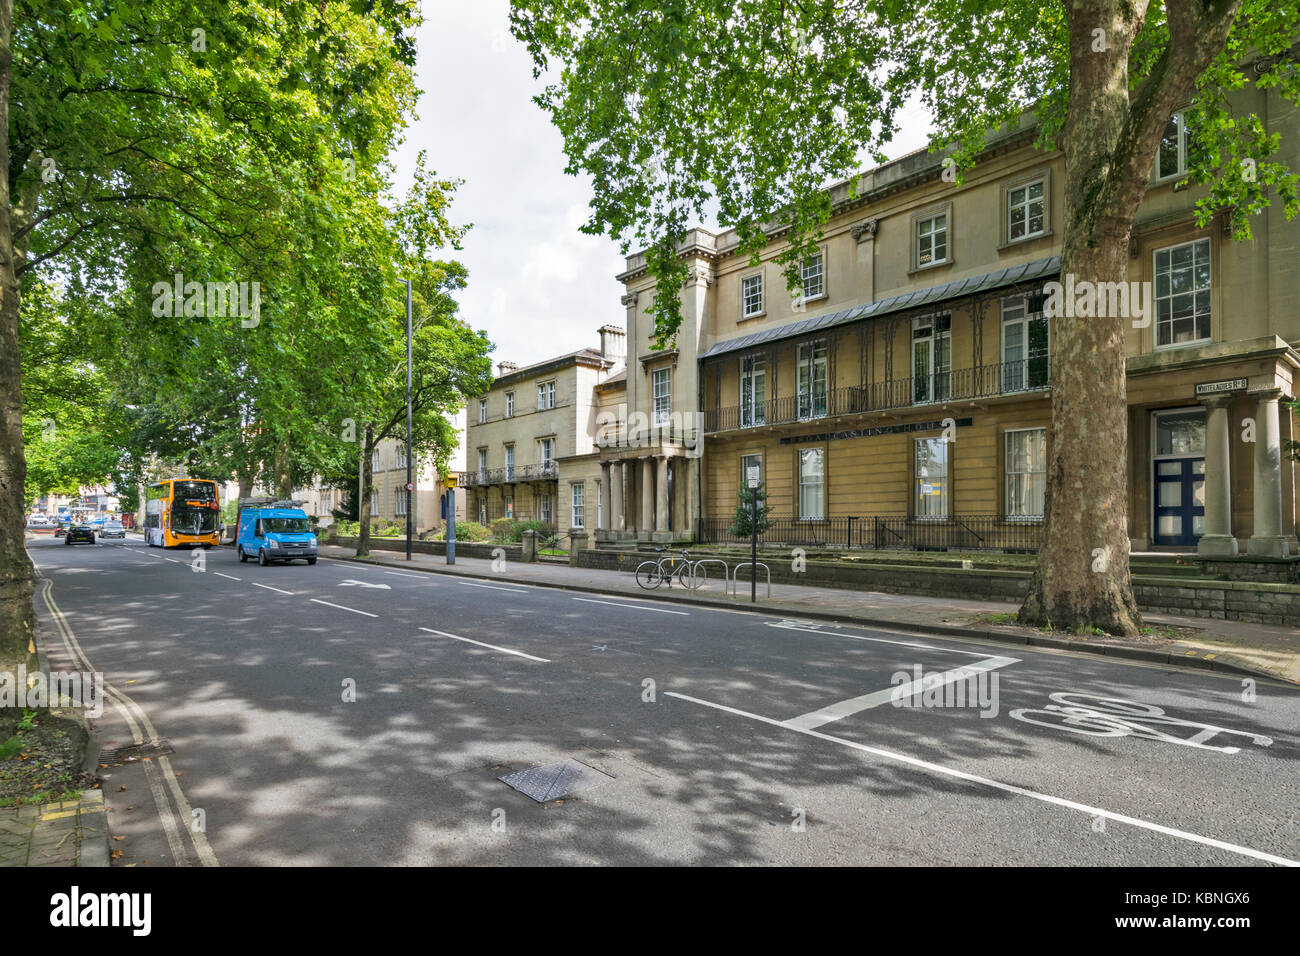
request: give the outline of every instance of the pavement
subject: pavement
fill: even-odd
[[[937,634],[972,637],[1103,654],[1300,682],[1300,628],[1161,614],[1143,614],[1144,623],[1161,628],[1177,628],[1182,636],[1149,635],[1139,639],[1083,637],[1046,633],[1033,628],[989,623],[1019,609],[1017,604],[781,584],[771,584],[770,596],[760,575],[758,607],[765,613],[778,612],[874,626],[905,626]],[[533,585],[628,594],[641,598],[743,608],[749,605],[750,589],[747,575],[740,583],[740,596],[730,595],[718,577],[711,578],[697,591],[662,586],[650,592],[637,586],[632,570],[642,557],[633,555],[627,571],[577,568],[550,562],[502,562],[458,556],[455,565],[447,565],[444,556],[414,554],[408,563],[404,553],[375,550],[363,562],[397,568],[526,583]],[[323,546],[320,555],[345,560],[356,559],[353,547]],[[712,564],[705,573],[715,573],[721,569]]]
[[[99,790],[88,790],[79,799],[49,804],[0,808],[0,867],[108,867],[110,859],[108,828],[103,795]]]
[[[871,626],[777,609],[743,613],[716,592],[716,605],[647,600],[626,590],[585,591],[537,584],[562,567],[510,565],[503,576],[456,576],[326,557],[315,566],[242,564],[229,548],[191,554],[147,548],[136,539],[71,548],[38,538],[27,545],[40,574],[36,603],[51,665],[103,673],[108,706],[92,724],[102,748],[150,745],[152,760],[101,762],[101,786],[118,866],[309,865],[1292,865],[1300,861],[1300,689],[1283,681],[966,636],[925,633],[909,625]]]

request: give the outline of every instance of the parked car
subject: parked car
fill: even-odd
[[[262,567],[274,560],[288,562],[296,558],[303,558],[310,566],[317,563],[317,539],[310,529],[310,522],[305,512],[298,508],[282,507],[244,508],[240,513],[236,545],[241,563],[255,557]]]
[[[121,523],[116,521],[105,521],[101,527],[99,533],[101,538],[125,538],[125,529]]]
[[[61,537],[65,535],[70,522],[62,521],[60,520],[55,522],[55,529],[54,533],[56,537]]]
[[[33,514],[28,516],[27,523],[29,527],[44,527],[48,526],[49,522],[45,515],[41,514]]]
[[[67,530],[64,536],[64,545],[71,545],[78,541],[82,541],[91,544],[95,544],[95,530],[88,524],[81,523],[71,525]]]

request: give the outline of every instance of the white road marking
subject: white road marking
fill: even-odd
[[[335,604],[319,599],[312,598],[311,601],[332,607],[375,618],[379,615]]]
[[[1084,813],[1092,817],[1100,817],[1275,864],[1296,867],[1300,862],[1132,817],[958,770],[917,758],[869,746],[814,730],[790,727],[781,721],[674,692],[668,691],[666,695],[841,745],[860,751],[932,772]]]
[[[549,660],[514,650],[459,636],[446,632],[420,626],[420,630],[457,640],[513,655],[522,657],[539,662],[549,663]]]
[[[240,581],[243,579],[219,572],[213,572],[218,576],[232,580],[236,581]]]
[[[424,575],[401,572],[385,571],[384,573],[396,576],[401,576],[411,578],[424,578],[428,576]]]
[[[344,579],[339,586],[355,586],[374,589],[383,589],[392,590],[389,585],[381,583],[372,583],[351,579]]]
[[[643,605],[579,598],[573,598],[573,600],[588,603],[593,603],[609,605],[641,610],[689,616],[689,612],[685,612],[659,608]]]
[[[528,591],[518,588],[504,587],[493,585],[479,584],[466,581],[460,581],[458,582],[466,586],[507,591],[515,593],[529,593]]]
[[[970,651],[915,642],[893,640],[849,633],[836,629],[824,629],[801,626],[785,622],[767,622],[767,626],[776,628],[870,642],[890,644],[921,649],[980,657],[987,657],[987,652]]]
[[[894,700],[905,699],[928,688],[937,688],[973,677],[978,674],[1021,662],[1019,658],[991,657],[984,660],[937,674],[926,675],[920,680],[915,680],[854,698],[842,701],[782,722],[783,726],[797,730],[813,729]]]
[[[268,585],[252,582],[256,586],[274,591],[289,596],[293,596],[293,592],[291,592],[276,588]]]
[[[186,562],[182,562],[177,559],[166,557],[165,560],[166,560],[173,563],[184,563]]]

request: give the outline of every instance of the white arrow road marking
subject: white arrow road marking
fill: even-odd
[[[382,583],[373,583],[350,579],[344,579],[339,586],[355,586],[376,589],[392,589],[389,585]]]

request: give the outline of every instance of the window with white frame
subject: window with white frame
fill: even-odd
[[[539,510],[539,517],[542,522],[549,523],[552,521],[552,502],[550,494],[542,494],[538,496]]]
[[[918,220],[916,226],[916,242],[917,254],[916,263],[918,267],[936,264],[947,260],[948,236],[947,213]]]
[[[479,512],[479,523],[483,525],[487,525],[487,509],[486,502],[480,499],[478,508]]]
[[[822,520],[825,516],[825,471],[824,466],[825,448],[805,448],[798,451],[798,478],[799,516],[801,520]]]
[[[917,404],[947,400],[951,394],[951,317],[947,314],[918,317],[913,320],[913,401]]]
[[[555,442],[554,438],[548,437],[547,438],[539,439],[537,443],[537,460],[540,466],[544,469],[548,468],[554,464],[554,454]]]
[[[948,515],[948,443],[940,438],[915,439],[915,485],[914,502],[915,516],[919,518],[942,518]]]
[[[803,300],[809,300],[819,298],[825,293],[824,258],[820,252],[802,260],[800,270]]]
[[[585,528],[585,483],[575,482],[571,487],[571,528]]]
[[[487,419],[487,399],[482,399],[479,403],[479,423],[486,423]]]
[[[409,500],[409,492],[403,487],[394,490],[394,514],[397,516],[404,516],[407,512],[407,503]]]
[[[670,419],[671,407],[671,370],[667,368],[660,368],[652,371],[653,419],[652,424],[656,427],[668,425]]]
[[[480,483],[486,483],[487,479],[487,465],[488,453],[486,449],[478,449],[478,465],[479,479]]]
[[[764,424],[766,420],[766,363],[764,355],[752,355],[740,358],[739,390],[740,410],[740,427],[749,427]]]
[[[407,463],[406,448],[404,443],[397,443],[395,450],[395,468],[400,469],[404,469]]]
[[[1046,481],[1046,428],[1040,428],[1007,430],[1004,434],[1005,450],[1005,514],[1008,519],[1036,520],[1043,518]]]
[[[506,418],[513,417],[514,413],[514,392],[512,391],[506,393],[505,397],[506,401]]]
[[[823,417],[827,414],[827,347],[824,339],[801,344],[798,348],[797,357],[797,390],[798,416],[801,420]]]
[[[603,519],[603,511],[604,507],[603,502],[603,481],[596,482],[597,498],[597,519],[596,526],[598,530],[602,530],[604,526]]]
[[[762,273],[742,278],[741,283],[742,317],[747,318],[764,313]]]
[[[537,407],[539,411],[555,408],[556,386],[555,380],[550,382],[542,383],[537,386]]]
[[[370,512],[373,516],[378,513],[379,505],[379,493],[377,489],[372,489],[370,495]]]
[[[1046,208],[1045,181],[1040,179],[1011,189],[1007,193],[1007,203],[1008,241],[1014,241],[1044,234],[1046,227]]]
[[[508,481],[514,480],[515,462],[515,447],[512,443],[505,445],[505,457],[506,479]]]
[[[380,470],[380,463],[381,459],[380,454],[380,450],[376,447],[372,453],[371,466],[372,472]]]
[[[1189,168],[1188,160],[1191,134],[1184,111],[1177,111],[1167,122],[1155,160],[1155,178],[1159,180],[1171,178],[1185,174]]]
[[[1005,297],[1002,301],[1002,378],[1001,385],[1003,393],[1044,388],[1050,383],[1049,325],[1048,319],[1042,310],[1044,300],[1042,296],[1022,296]]]
[[[1208,341],[1211,336],[1211,284],[1210,239],[1205,238],[1157,250],[1155,254],[1155,343],[1157,347],[1185,345]]]

